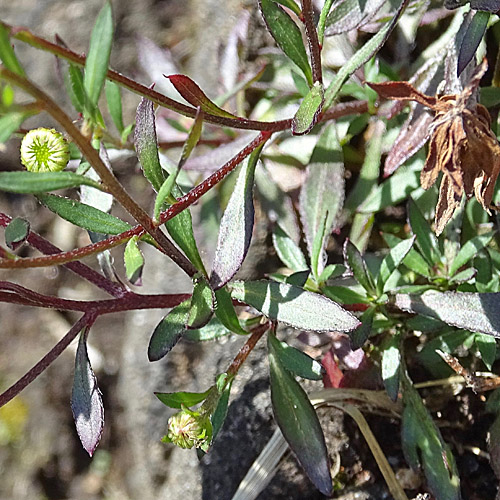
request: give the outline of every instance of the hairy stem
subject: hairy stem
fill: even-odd
[[[314,15],[312,3],[312,0],[302,0],[302,15],[309,47],[311,61],[311,65],[313,77],[313,81],[322,83],[321,50],[316,29],[314,22]]]

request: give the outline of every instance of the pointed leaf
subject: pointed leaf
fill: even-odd
[[[396,295],[394,304],[401,310],[420,314],[438,319],[450,325],[474,332],[479,332],[500,337],[500,293],[480,293],[427,291],[421,295],[410,295],[400,294]]]
[[[376,310],[372,307],[371,307],[365,311],[360,318],[361,325],[357,328],[348,334],[351,340],[351,345],[353,350],[361,348],[365,343],[369,337],[372,331],[373,322]]]
[[[294,0],[272,0],[288,8],[294,12],[297,16],[301,16],[301,9]]]
[[[81,68],[73,64],[69,64],[68,69],[64,76],[64,80],[67,92],[75,109],[79,112],[84,113],[85,109],[90,105],[89,100],[84,87],[84,81],[83,72]]]
[[[311,131],[311,130],[317,122],[317,120],[321,113],[324,97],[323,85],[319,82],[315,82],[315,83],[303,100],[292,121],[292,133],[295,135],[301,135],[306,134]]]
[[[368,302],[366,295],[363,295],[357,291],[350,288],[346,286],[339,286],[334,285],[330,286],[326,286],[322,288],[322,292],[329,298],[334,301],[339,302],[342,304],[362,304]]]
[[[232,384],[231,380],[223,390],[216,408],[211,417],[212,429],[212,442],[213,442],[221,429],[225,420],[227,413],[229,398]]]
[[[200,108],[204,112],[212,115],[235,119],[240,119],[240,118],[222,109],[209,99],[195,82],[187,76],[179,74],[174,75],[164,75],[173,85],[182,97],[189,103],[196,108]]]
[[[423,276],[431,277],[431,270],[429,265],[421,255],[413,247],[403,260],[403,264],[411,270]],[[393,235],[388,233],[384,233],[383,237],[390,247],[392,248],[401,242],[405,241]]]
[[[436,237],[432,231],[430,226],[424,217],[422,213],[412,198],[410,198],[408,204],[409,223],[413,232],[416,236],[416,243],[423,256],[431,266],[432,266],[440,261],[440,252],[438,243]]]
[[[192,342],[203,342],[215,340],[225,336],[230,335],[231,331],[223,325],[221,321],[214,315],[206,325],[199,329],[195,330],[188,330],[183,334],[182,338],[187,341]]]
[[[344,199],[344,172],[342,150],[338,142],[335,125],[331,125],[325,129],[313,152],[310,163],[307,168],[307,176],[300,193],[300,213],[305,232],[308,249],[311,257],[311,268],[315,277],[319,276],[325,267],[326,255],[325,248],[330,234],[337,222]]]
[[[156,327],[151,337],[148,349],[148,357],[149,361],[156,361],[164,357],[176,344],[186,330],[186,325],[191,303],[191,299],[183,302],[171,310],[160,322]]]
[[[87,348],[87,328],[81,332],[76,354],[75,363],[74,379],[71,400],[71,406],[77,432],[81,442],[84,448],[90,456],[92,456],[101,438],[104,424],[104,410],[100,391],[88,357]]]
[[[165,177],[159,161],[157,140],[153,102],[143,97],[138,106],[136,114],[136,126],[134,134],[134,143],[139,160],[145,176],[152,185],[155,190],[158,192],[164,181]]]
[[[262,147],[260,145],[250,156],[240,169],[237,181],[221,221],[217,245],[210,280],[211,285],[215,289],[221,288],[235,275],[245,258],[251,241],[254,219],[253,191],[254,177],[255,170]]]
[[[383,5],[387,0],[365,0],[364,2],[359,0],[345,0],[342,2],[338,2],[330,12],[326,19],[326,24],[325,35],[330,36],[340,34],[360,27],[369,22]]]
[[[230,293],[224,287],[215,291],[216,305],[215,313],[220,322],[229,330],[235,333],[243,335],[247,335],[249,333],[241,327],[232,302]]]
[[[85,64],[84,87],[91,103],[96,107],[104,84],[108,68],[113,36],[113,24],[111,3],[108,0],[104,5],[99,14],[92,32],[89,49]]]
[[[144,264],[144,258],[138,246],[138,237],[135,236],[130,239],[126,246],[124,253],[124,259],[126,270],[127,279],[134,285],[142,285],[142,275]]]
[[[171,408],[176,408],[181,409],[182,405],[183,405],[189,408],[195,405],[204,401],[210,392],[210,388],[208,390],[202,393],[188,392],[181,392],[167,393],[155,392],[155,394],[160,401],[167,406]]]
[[[215,296],[206,278],[202,275],[201,275],[194,278],[194,286],[187,323],[187,327],[190,329],[197,329],[205,326],[213,315]]]
[[[397,400],[399,391],[400,379],[401,354],[400,351],[400,334],[396,334],[389,337],[383,348],[381,368],[382,368],[382,377],[386,391],[389,396],[393,401]]]
[[[290,269],[294,271],[302,271],[308,268],[304,255],[296,243],[283,231],[279,225],[277,225],[274,230],[272,235],[274,247],[281,261]]]
[[[108,80],[105,84],[105,94],[109,112],[115,126],[118,132],[122,133],[124,129],[122,109],[122,102],[120,88],[114,81]]]
[[[31,194],[36,193],[41,193],[54,190],[77,187],[81,185],[87,185],[101,190],[101,185],[97,182],[90,179],[84,176],[78,175],[72,172],[39,172],[18,171],[14,172],[0,172],[0,191]]]
[[[310,479],[320,492],[328,496],[332,494],[333,489],[329,466],[328,454],[322,429],[315,411],[305,392],[289,372],[285,369],[278,356],[271,341],[271,334],[268,338],[271,391],[271,396],[274,415],[283,435]]]
[[[189,131],[188,136],[185,142],[182,151],[181,156],[178,167],[180,169],[189,158],[193,150],[197,144],[201,136],[202,129],[203,123],[203,115],[200,107],[198,107],[195,119]]]
[[[262,15],[271,34],[278,45],[289,58],[293,62],[302,70],[310,86],[313,84],[312,73],[303,41],[301,32],[298,26],[284,10],[271,0],[259,0],[259,5]]]
[[[37,197],[41,203],[50,210],[71,223],[88,230],[96,233],[116,235],[131,229],[130,225],[120,219],[86,204],[70,199],[54,195],[46,194],[39,194]]]
[[[274,354],[278,357],[282,365],[290,372],[294,375],[304,378],[314,380],[321,380],[324,372],[321,364],[303,352],[289,345],[284,342],[280,342],[274,335],[269,335],[269,341],[272,346]]]
[[[371,294],[375,294],[375,285],[373,276],[367,267],[366,263],[358,249],[355,247],[353,243],[346,239],[344,246],[344,257],[345,261],[351,270],[355,278],[366,291]]]
[[[25,72],[15,54],[13,47],[12,47],[8,29],[2,24],[0,24],[0,59],[7,69],[21,76],[25,76]]]
[[[416,235],[407,240],[403,240],[392,248],[389,253],[382,262],[380,268],[377,283],[377,289],[379,293],[386,291],[385,286],[391,276],[407,256],[415,242]]]
[[[496,359],[497,346],[495,338],[489,335],[481,334],[476,334],[474,341],[477,347],[483,361],[488,370],[492,370],[492,365]]]
[[[459,50],[457,68],[457,75],[460,76],[460,75],[475,55],[478,48],[483,38],[486,31],[489,19],[491,15],[489,12],[479,11],[474,14],[474,15],[468,26]]]
[[[449,269],[449,275],[452,276],[463,266],[476,256],[479,251],[489,244],[495,233],[496,232],[490,232],[485,234],[477,236],[467,241],[462,247],[459,252],[454,259]]]
[[[12,219],[5,229],[5,242],[8,248],[15,250],[25,242],[29,234],[30,230],[30,225],[28,221],[22,218],[17,217]]]
[[[270,318],[290,325],[296,328],[317,331],[350,331],[358,326],[359,322],[355,317],[335,303],[325,297],[302,289],[293,285],[272,282],[264,281],[236,282],[230,284],[232,297],[253,307]]]

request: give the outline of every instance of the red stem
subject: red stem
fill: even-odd
[[[306,35],[309,47],[310,53],[313,81],[322,83],[321,51],[318,37],[314,21],[314,14],[311,0],[302,0],[302,19],[305,27]]]

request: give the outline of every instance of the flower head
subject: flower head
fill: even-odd
[[[211,440],[212,434],[212,426],[208,415],[197,412],[184,408],[182,411],[177,413],[170,418],[168,422],[168,430],[167,435],[161,440],[165,442],[170,442],[182,448],[193,448],[191,447],[201,448]]]
[[[464,192],[468,199],[474,195],[483,208],[490,214],[490,209],[498,209],[491,202],[496,180],[500,172],[500,146],[496,137],[490,127],[490,117],[486,107],[476,103],[472,96],[487,68],[486,60],[476,70],[469,83],[461,94],[436,97],[424,95],[407,82],[391,82],[380,84],[368,84],[381,95],[386,98],[401,100],[415,101],[434,111],[434,117],[429,132],[430,139],[429,150],[420,180],[423,188],[428,189],[436,182],[439,172],[443,173],[435,217],[435,233],[440,234],[459,206]]]
[[[70,158],[69,146],[62,134],[53,129],[39,128],[29,131],[23,138],[20,149],[21,161],[28,171],[37,172],[57,172],[63,170],[66,166]]]

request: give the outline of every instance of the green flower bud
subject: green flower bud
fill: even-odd
[[[70,158],[69,146],[62,134],[53,129],[39,128],[29,131],[23,138],[20,149],[21,161],[28,171],[35,172],[57,172],[63,170],[66,166]]]
[[[212,427],[209,416],[185,409],[184,410],[172,416],[168,422],[168,430],[167,434],[163,439],[164,442],[171,442],[179,447],[189,449],[193,447],[199,448],[205,445],[211,439],[212,433]]]

